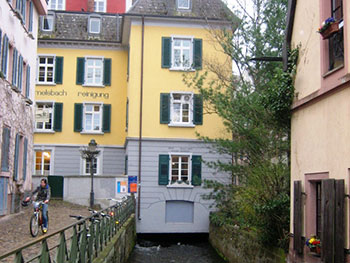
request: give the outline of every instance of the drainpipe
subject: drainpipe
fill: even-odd
[[[138,204],[137,208],[138,220],[141,220],[140,210],[141,194],[141,173],[142,143],[142,124],[143,118],[142,120],[143,113],[142,115],[143,109],[143,80],[144,60],[144,16],[142,16],[142,20],[141,47],[141,66],[140,87],[140,102],[139,131],[139,148],[138,169]]]

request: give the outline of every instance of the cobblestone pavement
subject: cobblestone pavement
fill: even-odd
[[[41,230],[39,232],[38,237],[34,238],[30,235],[29,226],[29,221],[33,211],[33,206],[29,206],[23,209],[20,213],[0,218],[0,255],[36,239],[42,236]],[[78,215],[87,216],[90,214],[87,207],[81,206],[58,200],[51,200],[49,206],[49,227],[48,234],[58,230],[75,222],[76,220],[68,216],[70,215]],[[34,256],[38,254],[40,248],[40,244],[36,247],[24,252],[26,258]],[[49,240],[49,248],[57,244],[58,236]],[[0,262],[11,262],[7,260],[0,260]],[[66,239],[68,239],[69,233],[66,233]]]

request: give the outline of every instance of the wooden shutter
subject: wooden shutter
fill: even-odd
[[[194,39],[193,48],[193,60],[194,68],[198,70],[201,69],[202,69],[202,39]]]
[[[61,132],[62,130],[63,111],[63,104],[61,103],[55,103],[54,106],[54,123],[53,130],[57,132]]]
[[[302,203],[302,188],[301,181],[294,181],[294,189],[293,210],[293,236],[294,234],[293,241],[293,247],[295,251],[299,254],[303,254],[303,250],[302,229],[302,225],[303,219],[302,212],[303,208]]]
[[[82,126],[83,124],[83,104],[77,103],[74,106],[74,132],[81,132],[83,128]]]
[[[162,37],[162,68],[170,68],[171,66],[171,42],[172,42],[170,37]]]
[[[335,240],[334,249],[334,256],[335,254],[334,262],[336,263],[345,262],[344,248],[345,246],[345,215],[344,210],[345,202],[344,204],[345,190],[345,185],[344,180],[335,180],[335,219],[334,242]]]
[[[31,75],[30,71],[30,67],[27,63],[26,72],[26,90],[25,94],[26,98],[29,98],[30,96],[30,73]]]
[[[111,59],[109,58],[105,59],[104,60],[104,73],[103,84],[106,86],[110,86],[111,84]]]
[[[19,56],[18,63],[19,63],[18,68],[18,88],[21,92],[22,91],[22,87],[23,75],[23,58],[20,54]]]
[[[203,123],[203,99],[201,95],[196,94],[195,93],[194,98],[193,119],[193,123],[196,125],[202,125]]]
[[[193,155],[192,158],[192,185],[195,186],[200,186],[202,182],[202,175],[201,177],[202,167],[201,168],[202,163],[201,156]]]
[[[85,65],[85,58],[78,57],[77,60],[77,66],[76,83],[77,85],[81,85],[84,84]]]
[[[1,62],[2,58],[1,60],[2,54],[2,31],[0,28],[0,67],[1,65],[0,69],[0,73],[2,71],[2,67]]]
[[[170,94],[168,93],[161,93],[160,96],[160,123],[163,124],[168,124],[170,121]]]
[[[58,84],[62,84],[63,82],[63,59],[64,61],[63,57],[56,57],[55,60],[55,83]]]
[[[26,25],[26,0],[20,0],[22,1],[21,12],[23,20],[22,21],[23,24]]]
[[[20,135],[18,134],[16,134],[15,148],[14,163],[13,179],[16,181],[18,180],[18,167],[19,157]]]
[[[169,181],[169,163],[170,159],[169,155],[159,155],[159,174],[158,181],[159,185],[168,185]]]
[[[3,130],[2,145],[1,164],[1,171],[6,172],[10,171],[9,170],[9,156],[10,138],[10,129],[6,127],[4,127]]]
[[[28,31],[31,32],[33,31],[33,3],[34,2],[30,1],[29,6],[29,20]]]
[[[103,132],[108,133],[111,131],[111,104],[104,104],[103,107],[103,123],[102,128]]]
[[[28,145],[28,141],[26,137],[24,140],[23,158],[23,178],[24,182],[26,180],[27,170],[27,159]]]
[[[4,76],[6,77],[7,75],[7,69],[8,47],[9,49],[8,38],[6,34],[5,34],[3,39],[2,56],[1,70]]]
[[[12,67],[13,65],[12,70],[12,85],[16,86],[17,88],[17,77],[18,71],[17,73],[18,57],[18,53],[16,48],[14,48],[13,51],[13,57],[12,64],[13,62]]]

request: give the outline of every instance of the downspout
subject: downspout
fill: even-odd
[[[138,202],[137,210],[138,220],[141,220],[140,210],[141,194],[141,173],[142,143],[142,137],[143,107],[143,81],[144,61],[144,16],[142,16],[142,23],[141,44],[141,65],[140,86],[140,106],[139,127],[139,148],[138,169]]]

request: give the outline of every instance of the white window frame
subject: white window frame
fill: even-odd
[[[52,13],[48,13],[47,15],[42,17],[41,22],[41,30],[44,32],[52,32],[54,30],[55,20],[55,15]],[[44,22],[46,18],[47,20],[47,17],[52,17],[52,28],[50,29],[44,29]]]
[[[194,37],[192,36],[182,36],[175,35],[171,36],[171,60],[171,66],[170,70],[174,70],[189,71],[193,70],[193,51]],[[177,49],[175,46],[175,40],[188,40],[192,43],[190,43],[189,52],[190,56],[189,61],[189,66],[187,67],[182,66],[184,65],[179,66],[175,66],[175,49]],[[182,50],[184,50],[183,46],[180,50],[182,55]]]
[[[94,16],[90,16],[92,17],[89,17],[89,24],[88,29],[89,27],[89,33],[94,34],[100,34],[101,30],[101,17]],[[93,21],[98,21],[99,23],[99,27],[98,31],[94,32],[93,30],[92,32],[92,22],[95,22]]]
[[[65,10],[66,6],[66,0],[55,0],[56,2],[56,4],[54,8],[51,8],[52,0],[49,0],[48,5],[48,10]],[[62,1],[62,9],[59,9],[58,6],[58,2],[61,1]]]
[[[51,152],[50,161],[50,167],[49,174],[47,175],[52,175],[54,170],[54,157],[55,153],[54,148],[50,147],[41,146],[34,146],[34,156],[33,161],[34,165],[33,166],[33,174],[36,175],[36,152],[38,151],[45,152]],[[42,173],[43,170],[42,170],[40,176],[45,176]],[[42,164],[43,165],[43,162],[42,160]],[[42,166],[42,168],[44,167]]]
[[[178,92],[171,92],[170,95],[170,121],[169,126],[180,127],[195,127],[194,122],[193,124],[194,112],[194,94],[191,92],[186,92],[180,91]],[[173,106],[175,102],[174,97],[175,93],[176,94],[183,96],[189,95],[190,96],[189,107],[189,122],[174,122],[174,108]],[[181,108],[181,113],[182,111],[182,106]],[[182,118],[182,113],[180,117]]]
[[[35,124],[34,131],[37,133],[54,133],[53,126],[54,128],[54,110],[55,102],[53,101],[36,101],[35,104]],[[45,129],[47,128],[39,129],[37,127],[36,115],[37,105],[40,104],[47,104],[45,105],[51,104],[52,108],[51,117],[51,129]],[[45,126],[44,124],[43,126]]]
[[[48,54],[39,54],[37,58],[37,73],[36,84],[41,85],[55,85],[55,69],[56,59],[56,55]],[[52,81],[47,81],[47,68],[48,68],[50,64],[47,63],[47,59],[49,58],[53,58],[53,62],[52,66],[53,70],[52,72],[53,76],[52,77]],[[40,67],[41,65],[45,66],[45,81],[41,81],[39,80],[40,76]],[[45,64],[41,64],[40,62],[40,58],[45,58],[46,60]]]
[[[98,156],[95,158],[97,161],[96,173],[93,174],[95,175],[99,175],[101,174],[100,171],[101,164],[100,166],[101,160],[100,156]],[[82,166],[83,173],[81,174],[86,175],[90,175],[90,171],[88,174],[86,171],[87,166],[86,168],[86,166],[88,162],[87,163],[86,159],[83,159],[83,168]]]
[[[186,6],[180,6],[180,0],[177,0],[177,8],[179,9],[186,10],[190,10],[191,8],[191,0],[186,0],[188,1],[188,5]]]
[[[169,175],[168,182],[169,180],[168,187],[174,187],[189,188],[193,188],[192,181],[192,153],[181,153],[171,152],[173,153],[169,153]],[[183,157],[188,157],[188,184],[182,181],[182,183],[179,183],[180,180],[179,180],[174,183],[172,183],[172,158],[176,156]],[[179,164],[179,169],[180,175],[177,176],[181,177],[181,167]]]
[[[98,57],[88,56],[90,57],[85,57],[85,66],[84,81],[84,85],[82,86],[99,87],[104,87],[103,81],[104,75],[104,57]],[[88,66],[88,60],[101,60],[102,64],[101,69],[101,83],[89,83],[87,82],[88,78],[88,68],[91,66]],[[94,72],[93,79],[95,79],[95,70]],[[95,65],[94,68],[97,68]]]
[[[103,134],[102,128],[103,120],[103,103],[99,103],[89,102],[83,104],[83,129],[82,133],[95,134]],[[95,106],[99,106],[100,108],[100,112],[99,110],[100,116],[100,124],[99,122],[100,128],[98,131],[92,130],[86,130],[86,106],[89,106],[87,105]],[[94,119],[93,117],[92,120],[92,126],[93,128]]]
[[[107,6],[107,0],[94,0],[94,11],[97,12],[106,12]],[[97,10],[99,9],[95,7],[99,7],[99,3],[103,3],[104,7],[103,5],[103,10]]]

